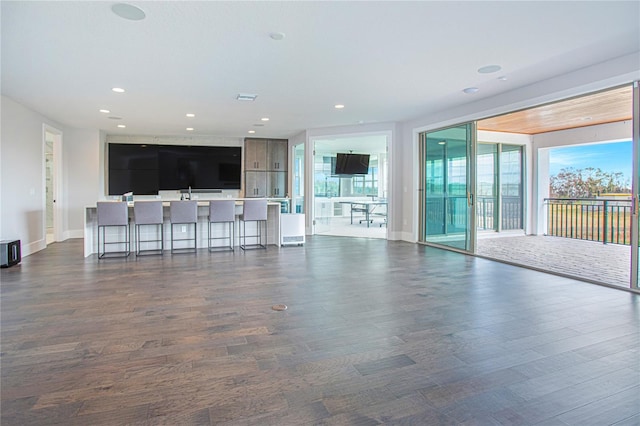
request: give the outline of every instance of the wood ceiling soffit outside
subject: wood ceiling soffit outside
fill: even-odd
[[[483,120],[478,121],[478,130],[527,134],[535,134],[628,120],[632,120],[632,86],[626,86],[620,88],[554,103]]]

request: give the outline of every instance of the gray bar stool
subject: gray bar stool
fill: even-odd
[[[127,257],[130,253],[130,231],[128,213],[128,206],[126,202],[97,202],[98,239],[98,259],[104,258],[107,254],[110,257]],[[107,227],[125,228],[125,235],[124,240],[111,241],[107,241],[105,231]],[[115,245],[124,246],[126,250],[118,250],[107,252],[106,249],[107,245]]]
[[[164,246],[163,241],[164,230],[163,229],[163,210],[162,201],[146,201],[142,202],[136,201],[134,204],[134,214],[136,241],[136,255],[139,256],[145,254],[156,254],[163,255]],[[159,239],[155,239],[145,240],[141,239],[140,230],[141,226],[155,226],[157,233],[159,225]],[[160,243],[158,248],[143,250],[141,247],[143,243]]]
[[[170,208],[171,236],[171,253],[184,252],[197,252],[197,201],[193,200],[182,200],[180,201],[170,201]],[[193,238],[182,238],[178,239],[174,238],[174,225],[193,225]],[[174,242],[178,241],[193,241],[193,247],[174,248]]]
[[[227,249],[234,250],[235,206],[235,200],[217,200],[209,202],[208,242],[208,247],[209,251],[213,251],[217,249]],[[221,237],[211,237],[211,229],[212,225],[217,223],[223,223],[227,224],[228,233],[227,236]],[[230,241],[228,246],[213,246],[212,241],[221,239]]]
[[[240,237],[241,241],[240,248],[244,250],[251,249],[257,249],[261,248],[266,249],[266,245],[268,240],[267,229],[267,199],[252,199],[244,201],[243,212],[240,216],[241,225],[240,228]],[[256,222],[257,234],[246,236],[246,222]],[[252,238],[256,238],[256,244],[246,245],[246,237]],[[264,229],[265,241],[263,245],[262,241],[262,226],[264,223]]]

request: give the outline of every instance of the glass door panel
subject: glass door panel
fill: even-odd
[[[467,124],[422,134],[424,164],[423,177],[424,175],[422,227],[424,242],[451,247],[459,250],[472,251],[473,246],[471,229],[473,225],[472,215],[473,211],[472,158],[472,140],[474,139],[475,127],[471,122]]]
[[[500,177],[500,194],[501,202],[500,204],[501,230],[512,230],[523,229],[523,187],[522,183],[523,179],[523,151],[522,146],[514,145],[500,144],[500,159],[499,163]]]
[[[633,144],[632,203],[634,203],[632,210],[631,267],[631,288],[638,290],[640,289],[640,211],[640,84],[637,80],[633,85]]]
[[[293,160],[293,181],[292,202],[291,213],[304,213],[304,161],[305,159],[304,152],[305,154],[304,143],[294,146],[293,153],[294,151]]]
[[[496,171],[497,144],[491,144],[479,143],[477,150],[477,200],[476,207],[477,217],[476,221],[478,230],[489,230],[498,231],[497,210],[496,206],[498,205],[497,194],[497,180]]]

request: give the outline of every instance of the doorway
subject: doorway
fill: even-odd
[[[43,132],[44,168],[43,172],[44,180],[44,219],[43,221],[44,237],[46,245],[63,240],[60,208],[62,195],[61,191],[62,151],[62,132],[59,130],[45,124],[43,127]]]
[[[320,138],[313,140],[313,201],[312,207],[313,215],[313,235],[323,235],[387,239],[388,217],[388,147],[390,134],[374,134]],[[350,160],[357,161],[359,170],[348,170],[342,167]]]

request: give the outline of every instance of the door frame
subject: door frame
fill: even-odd
[[[42,169],[43,173],[42,182],[42,211],[44,212],[42,220],[43,238],[46,246],[46,235],[47,231],[46,222],[46,214],[47,210],[46,199],[46,151],[47,133],[53,135],[52,159],[53,165],[53,195],[54,199],[53,206],[53,231],[54,242],[64,241],[63,218],[63,212],[62,205],[64,204],[63,181],[63,132],[60,130],[43,122],[42,131]]]

